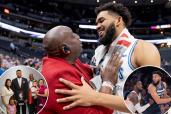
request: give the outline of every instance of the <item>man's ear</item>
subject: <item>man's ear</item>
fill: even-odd
[[[119,27],[121,25],[122,21],[123,20],[121,16],[118,16],[117,19],[116,24],[115,22],[116,27]]]
[[[71,49],[70,48],[67,44],[63,44],[62,47],[62,52],[67,55],[71,53]]]

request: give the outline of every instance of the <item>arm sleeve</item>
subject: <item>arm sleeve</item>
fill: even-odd
[[[150,105],[149,103],[145,105],[141,106],[140,107],[140,103],[138,103],[135,105],[135,109],[140,113],[144,112]]]
[[[6,94],[5,87],[3,87],[2,90],[1,96],[5,96]]]

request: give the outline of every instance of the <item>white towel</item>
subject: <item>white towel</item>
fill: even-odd
[[[97,68],[102,69],[104,69],[106,66],[109,60],[112,55],[112,54],[117,52],[122,56],[127,49],[132,44],[131,39],[134,38],[129,32],[128,29],[125,28],[121,33],[111,44],[108,50],[107,47],[103,45],[101,45],[95,50],[95,54],[92,59],[91,64],[92,65]],[[102,80],[100,75],[97,75],[89,82],[94,83],[92,84],[96,86],[94,87],[98,90],[100,89],[102,82]],[[103,58],[104,60],[101,63],[101,61]]]

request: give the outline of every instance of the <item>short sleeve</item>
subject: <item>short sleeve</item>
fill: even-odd
[[[2,90],[1,96],[5,96],[6,94],[6,87],[3,87]]]

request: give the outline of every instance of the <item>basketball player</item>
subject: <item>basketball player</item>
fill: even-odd
[[[128,95],[126,100],[125,101],[130,111],[134,113],[142,114],[150,105],[150,104],[154,103],[152,102],[145,104],[147,105],[141,106],[140,102],[142,97],[141,92],[143,90],[143,86],[141,81],[137,81],[135,85],[134,86],[133,92],[132,90]]]
[[[130,24],[131,20],[131,16],[130,13],[126,7],[125,7],[121,4],[115,4],[111,2],[102,5],[96,8],[97,18],[96,17],[97,30],[99,37],[99,42],[102,44],[95,50],[95,54],[92,59],[92,65],[100,69],[104,69],[113,51],[117,51],[118,52],[122,55],[122,59],[123,63],[119,71],[118,76],[117,84],[115,86],[116,95],[113,96],[116,97],[108,101],[108,103],[114,105],[112,106],[116,106],[118,105],[123,107],[121,109],[125,110],[127,109],[125,105],[123,105],[124,103],[123,96],[123,92],[122,94],[124,84],[127,78],[132,71],[136,68],[141,67],[139,66],[149,65],[160,66],[160,57],[159,53],[157,49],[153,44],[134,38],[129,32],[127,28]],[[91,81],[95,86],[98,90],[100,88],[101,76],[95,76],[93,80]],[[121,102],[113,102],[115,98]],[[74,106],[79,105],[76,102]],[[79,99],[75,99],[72,101],[76,101]],[[99,105],[105,105],[100,103],[99,103]],[[69,106],[69,108],[72,108],[73,106]],[[115,107],[112,108],[115,109]]]
[[[171,98],[162,98],[162,95],[163,97],[166,93],[166,90],[167,86],[165,82],[161,81],[162,73],[159,71],[154,71],[152,74],[152,78],[153,82],[148,86],[149,99],[150,99],[154,100],[154,104],[153,104],[142,114],[161,114],[161,112],[159,104],[162,104],[171,102]]]

